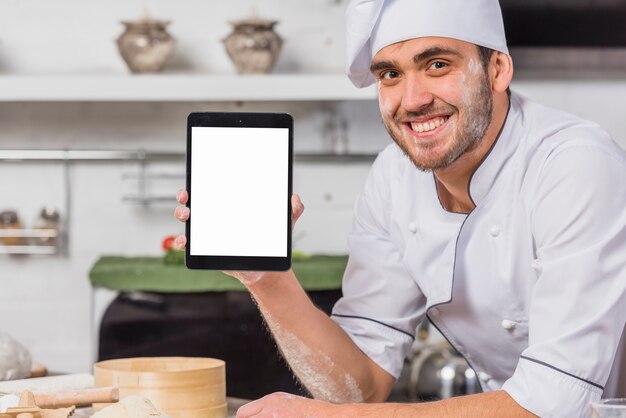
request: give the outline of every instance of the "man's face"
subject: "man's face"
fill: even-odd
[[[384,124],[391,136],[412,161],[418,169],[426,171],[447,168],[467,151],[472,150],[485,134],[491,122],[493,101],[488,74],[481,62],[477,47],[472,44],[447,38],[433,38],[413,39],[388,46],[379,51],[373,59],[371,69],[378,82],[380,110]]]

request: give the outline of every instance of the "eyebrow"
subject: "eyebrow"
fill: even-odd
[[[463,57],[458,51],[451,49],[440,47],[433,47],[425,50],[418,54],[414,56],[413,61],[415,64],[419,64],[421,62],[432,58],[436,56],[446,55],[450,55],[458,57]],[[373,73],[381,70],[393,68],[397,68],[397,64],[393,61],[380,61],[373,63],[370,67],[370,71]]]
[[[398,66],[392,61],[380,61],[373,63],[370,67],[370,72],[374,73],[375,72],[386,69],[395,68]]]
[[[429,59],[439,55],[452,55],[458,57],[463,57],[457,50],[440,47],[433,47],[428,49],[427,49],[420,53],[416,55],[413,59],[414,63],[418,63]]]

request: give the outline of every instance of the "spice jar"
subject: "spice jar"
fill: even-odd
[[[12,210],[8,210],[6,211],[0,212],[0,230],[14,230],[16,233],[13,235],[10,234],[5,236],[4,234],[0,235],[0,242],[4,245],[10,246],[11,245],[21,245],[25,244],[23,236],[21,236],[22,225],[16,212]]]
[[[36,243],[42,245],[55,245],[58,239],[60,222],[60,213],[53,207],[47,206],[41,209],[39,216],[34,225],[34,229],[41,230],[46,230],[47,234],[40,236],[35,239]]]

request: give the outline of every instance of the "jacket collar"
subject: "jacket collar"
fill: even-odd
[[[518,95],[511,93],[506,117],[502,127],[494,143],[474,172],[471,177],[468,185],[470,197],[476,206],[480,204],[488,194],[493,187],[499,175],[517,148],[520,138],[513,134],[515,124],[520,114],[520,105]]]

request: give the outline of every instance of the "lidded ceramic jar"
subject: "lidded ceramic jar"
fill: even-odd
[[[35,222],[34,229],[38,229],[49,230],[57,235],[49,236],[42,236],[36,239],[37,243],[45,245],[52,245],[57,243],[58,236],[60,228],[60,214],[56,208],[50,206],[46,206],[41,209],[39,216]]]
[[[273,30],[278,21],[262,19],[254,17],[230,23],[233,25],[233,32],[223,40],[227,52],[234,64],[238,73],[241,74],[269,73],[273,68],[279,55],[283,42],[280,36]]]
[[[23,228],[20,220],[18,216],[16,211],[12,210],[8,210],[0,213],[0,229],[19,230]],[[16,245],[21,245],[25,244],[23,237],[19,236],[6,236],[0,239],[0,244],[5,245],[11,246]]]
[[[175,41],[173,37],[166,31],[166,26],[171,22],[167,21],[148,19],[143,19],[135,21],[122,21],[125,27],[125,31],[120,36],[117,40],[118,49],[124,60],[132,72],[137,73],[152,73],[161,71],[173,52]]]

